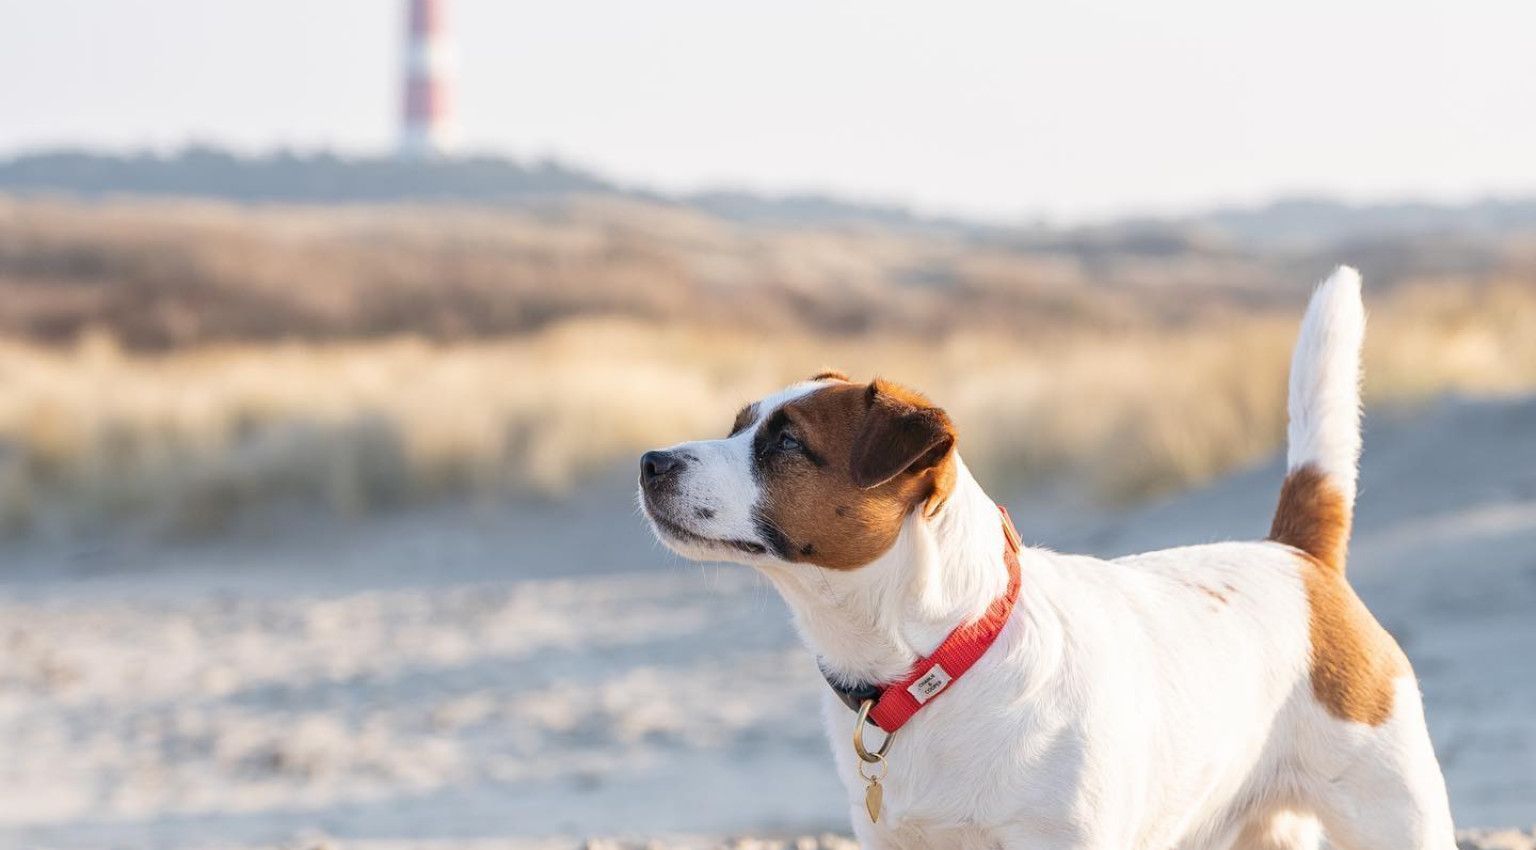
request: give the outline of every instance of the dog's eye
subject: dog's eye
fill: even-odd
[[[790,433],[786,431],[780,434],[775,446],[775,448],[781,451],[798,451],[803,449],[803,444]]]

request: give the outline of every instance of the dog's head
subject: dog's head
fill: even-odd
[[[853,383],[840,373],[827,372],[742,408],[737,414],[726,438],[685,443],[641,457],[640,498],[658,536],[673,550],[689,558],[749,563],[798,562],[839,570],[856,569],[876,559],[894,543],[907,516],[915,510],[930,516],[939,511],[953,486],[955,431],[947,414],[918,393],[878,379],[868,384]]]

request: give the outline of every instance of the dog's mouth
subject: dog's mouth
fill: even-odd
[[[647,516],[661,535],[683,543],[709,547],[730,549],[754,555],[766,554],[767,547],[758,542],[736,539],[723,539],[708,537],[695,532],[668,518],[646,497],[644,505]]]

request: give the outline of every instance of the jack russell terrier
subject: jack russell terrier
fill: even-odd
[[[1289,381],[1288,467],[1268,540],[1182,547],[1107,561],[1019,546],[1011,525],[960,460],[952,420],[921,394],[882,380],[862,385],[830,371],[744,407],[725,438],[685,443],[642,457],[639,499],[659,539],[685,557],[753,565],[779,589],[830,684],[822,713],[863,848],[1006,848],[1010,850],[1313,850],[1326,840],[1339,850],[1455,850],[1447,797],[1425,725],[1416,679],[1402,651],[1362,604],[1344,577],[1360,451],[1359,362],[1364,326],[1359,274],[1341,267],[1314,294],[1301,327]]]

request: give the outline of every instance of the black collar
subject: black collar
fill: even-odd
[[[827,683],[842,702],[851,710],[857,711],[866,700],[877,701],[884,690],[884,686],[871,683],[862,683],[852,686],[846,686],[842,684],[829,673],[826,668],[818,663],[818,667]]]

